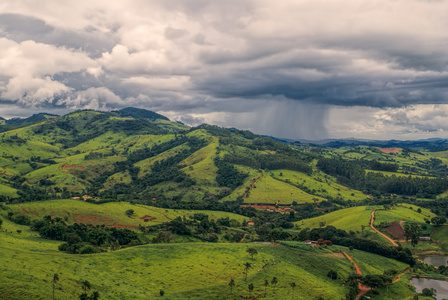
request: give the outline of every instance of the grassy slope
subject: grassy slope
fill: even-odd
[[[349,147],[344,147],[331,151],[335,154],[341,155],[347,159],[355,159],[376,160],[380,162],[387,163],[394,163],[399,165],[399,173],[403,167],[411,167],[415,168],[419,171],[420,175],[426,175],[427,172],[416,164],[417,162],[426,161],[432,157],[436,157],[442,160],[443,163],[447,164],[448,160],[443,156],[447,155],[442,153],[435,154],[423,153],[424,154],[416,153],[411,153],[407,156],[403,155],[401,148],[398,154],[388,154],[380,152],[377,147],[359,146],[357,152],[350,152],[355,148]],[[351,150],[348,153],[347,150]]]
[[[140,168],[139,177],[142,177],[150,173],[151,173],[151,167],[155,162],[164,160],[170,157],[174,156],[183,150],[189,149],[187,145],[184,144],[170,149],[153,157],[142,160],[136,163],[135,162],[135,166]]]
[[[67,218],[67,223],[81,222],[96,225],[102,224],[111,225],[115,223],[120,225],[135,226],[142,225],[146,226],[150,225],[154,225],[169,221],[179,216],[191,216],[197,212],[203,213],[209,215],[209,218],[216,220],[223,217],[228,217],[241,222],[247,219],[246,217],[231,213],[216,211],[204,211],[182,210],[164,209],[155,207],[140,205],[133,205],[126,202],[114,202],[102,204],[94,204],[77,200],[52,200],[46,201],[9,205],[10,210],[17,213],[23,212],[27,213],[31,218],[41,218],[46,215],[51,215],[55,217]],[[157,218],[146,223],[140,218],[146,215]],[[130,209],[134,209],[134,214],[131,218],[126,216],[125,212]]]
[[[212,184],[217,184],[215,179],[216,177],[217,168],[214,163],[214,158],[216,153],[216,149],[219,143],[218,143],[217,139],[211,143],[207,146],[197,151],[180,163],[189,166],[181,170],[195,178],[201,179]]]
[[[321,222],[325,222],[325,226],[333,226],[339,229],[342,229],[347,231],[351,230],[356,231],[362,231],[362,224],[368,228],[371,216],[371,211],[380,207],[375,207],[359,206],[340,210],[321,216],[296,222],[294,223],[301,228],[318,228],[320,223]]]
[[[252,295],[260,298],[264,296],[263,281],[276,276],[279,281],[274,295],[273,288],[270,284],[267,290],[267,299],[284,299],[292,296],[289,282],[296,282],[295,299],[310,299],[321,295],[325,299],[342,299],[347,291],[338,280],[330,280],[326,275],[330,269],[337,270],[341,277],[347,277],[351,270],[351,264],[338,253],[342,247],[333,246],[327,249],[300,244],[294,249],[284,246],[277,246],[250,244],[260,253],[252,258],[246,252],[248,244],[213,244],[209,243],[148,245],[91,255],[71,255],[57,251],[58,242],[41,240],[23,226],[16,225],[5,220],[2,227],[9,232],[0,231],[0,237],[3,242],[0,246],[0,270],[3,278],[0,284],[0,299],[50,299],[52,289],[51,276],[58,272],[60,280],[56,285],[56,299],[66,299],[82,293],[80,280],[88,280],[92,285],[92,290],[98,290],[104,299],[141,299],[156,298],[160,289],[165,290],[165,299],[240,299],[248,295],[247,285],[252,282],[255,287]],[[353,251],[353,256],[358,264],[376,262],[366,270],[376,274],[387,268],[402,268],[401,264],[379,256]],[[243,280],[243,265],[247,261],[254,266],[249,270],[247,282]],[[236,285],[232,294],[228,285],[229,279],[235,279]],[[22,230],[21,234],[14,232],[18,227]]]
[[[421,223],[425,223],[425,219],[430,219],[436,215],[431,212],[427,209],[422,208],[422,213],[417,212],[418,207],[414,205],[404,204],[399,204],[402,206],[397,206],[392,209],[386,211],[380,210],[375,213],[375,217],[374,226],[382,222],[390,222],[404,220],[409,221],[413,221]],[[412,211],[409,207],[413,207]]]
[[[316,202],[321,201],[326,199],[321,197],[308,194],[296,187],[292,185],[275,179],[270,176],[265,175],[259,179],[255,186],[254,186],[250,192],[249,197],[246,197],[244,201],[246,203],[268,203],[291,204],[294,200],[298,203]]]
[[[439,227],[435,227],[434,230],[433,234],[430,237],[441,242],[448,242],[448,226],[443,226]]]
[[[292,183],[306,186],[309,190],[315,190],[315,194],[322,197],[326,197],[330,196],[333,198],[339,197],[345,200],[362,200],[367,197],[361,192],[357,190],[354,190],[336,183],[335,178],[325,174],[322,172],[316,172],[311,176],[301,172],[285,170],[276,170],[271,172],[277,178],[284,180],[288,179]],[[282,176],[279,176],[281,172]]]
[[[0,194],[6,196],[14,197],[18,197],[17,190],[13,188],[3,184],[0,184]]]

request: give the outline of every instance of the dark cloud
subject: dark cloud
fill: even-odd
[[[5,37],[19,43],[28,40],[32,40],[36,42],[71,48],[78,49],[88,52],[91,57],[97,57],[106,51],[110,51],[117,42],[116,38],[110,34],[99,33],[94,27],[88,27],[81,31],[76,31],[54,27],[49,25],[42,20],[32,17],[15,14],[0,14],[0,37]]]
[[[60,109],[90,108],[107,110],[127,106],[136,106],[164,112],[171,117],[189,124],[204,122],[249,129],[256,132],[286,137],[314,139],[332,134],[363,134],[350,128],[355,126],[369,134],[379,133],[386,124],[396,128],[397,132],[437,131],[445,126],[443,122],[430,122],[431,114],[416,118],[411,107],[425,108],[447,103],[448,89],[448,42],[446,10],[447,2],[429,1],[381,0],[377,5],[368,0],[346,1],[239,1],[175,0],[114,2],[79,0],[62,4],[57,1],[42,5],[27,2],[6,0],[0,19],[0,99],[17,107]],[[360,107],[373,108],[362,113],[371,116],[371,123],[354,117],[339,127],[329,121],[336,107],[343,107],[337,112],[360,111]]]

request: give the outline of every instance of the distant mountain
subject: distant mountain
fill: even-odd
[[[373,140],[349,138],[347,139],[329,139],[313,141],[311,140],[305,140],[301,139],[300,141],[292,139],[272,137],[273,136],[264,136],[270,138],[282,143],[294,145],[305,144],[323,147],[336,148],[358,146],[364,145],[365,146],[369,146],[387,148],[395,147],[402,148],[407,148],[415,150],[420,150],[431,151],[431,152],[448,150],[448,139],[437,138],[433,138],[417,140]]]
[[[131,117],[136,119],[141,118],[145,119],[154,120],[158,119],[170,121],[169,120],[168,118],[164,116],[148,110],[130,107],[129,107],[116,111],[112,111],[111,113],[121,117]]]
[[[6,124],[18,124],[32,122],[37,122],[45,120],[51,118],[58,117],[58,115],[46,113],[37,113],[39,114],[34,114],[31,116],[27,118],[14,118],[7,120],[6,119]]]
[[[335,140],[329,141],[322,143],[312,143],[325,147],[338,148],[346,146],[351,146],[362,145],[379,147],[388,148],[394,147],[403,148],[408,148],[416,150],[437,151],[443,151],[448,150],[448,139],[432,138],[431,139],[415,140],[408,140],[404,141],[398,140],[389,140],[385,141],[371,140]]]

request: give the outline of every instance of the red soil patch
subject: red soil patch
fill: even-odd
[[[404,230],[400,224],[399,222],[395,221],[393,222],[392,222],[390,227],[384,228],[384,230],[385,230],[391,234],[396,237],[400,240],[404,240],[405,238],[404,234]]]
[[[39,216],[38,212],[36,211],[28,211],[23,208],[22,207],[22,211],[23,213],[29,215],[27,214],[31,214],[35,216]]]
[[[72,217],[74,222],[79,223],[95,224],[99,224],[110,223],[112,220],[105,218],[101,216],[93,215],[85,215],[77,214]]]
[[[398,154],[399,152],[399,148],[395,147],[391,147],[393,148],[377,148],[382,152],[388,154],[392,153],[394,154]]]
[[[155,219],[157,218],[150,216],[146,215],[142,217],[139,219],[145,220],[146,219],[150,221],[154,219]]]
[[[375,214],[375,210],[374,209],[371,213],[370,227],[376,232],[381,235],[385,238],[391,242],[394,247],[398,247],[398,244],[392,239],[383,233],[381,232],[373,226],[373,224],[375,217],[374,212]]]

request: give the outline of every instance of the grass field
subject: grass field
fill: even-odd
[[[273,204],[277,203],[282,204],[289,204],[295,201],[300,204],[301,203],[306,203],[317,202],[325,200],[324,198],[317,196],[309,194],[292,185],[275,179],[270,176],[265,175],[261,177],[251,190],[248,197],[245,198],[244,203],[269,203]]]
[[[414,205],[406,204],[398,204],[401,206],[395,206],[391,209],[387,210],[379,210],[375,212],[375,218],[374,225],[378,225],[382,222],[388,222],[388,223],[401,220],[418,222],[421,223],[425,223],[425,220],[429,220],[437,215],[435,215],[427,209],[418,207]],[[420,213],[416,212],[419,208],[423,211]],[[409,208],[412,207],[412,209]]]
[[[325,223],[324,227],[332,225],[331,226],[348,231],[362,231],[362,226],[364,225],[366,230],[368,230],[371,216],[371,211],[380,207],[375,207],[359,206],[340,210],[321,216],[296,222],[294,223],[301,228],[316,228],[320,227],[321,221]]]
[[[8,196],[13,197],[18,197],[17,190],[13,188],[3,184],[0,184],[0,195]]]
[[[313,247],[296,242],[290,242],[290,246],[253,244],[216,244],[210,243],[145,245],[116,251],[89,255],[70,255],[57,250],[58,242],[39,239],[23,226],[15,225],[5,219],[0,234],[2,242],[0,246],[0,270],[2,277],[0,284],[0,299],[50,299],[52,294],[51,276],[56,272],[60,279],[56,284],[55,299],[77,299],[82,292],[80,281],[87,280],[92,284],[92,291],[98,291],[103,299],[148,299],[159,298],[159,290],[165,291],[164,299],[240,299],[249,295],[247,287],[250,282],[255,286],[251,297],[264,298],[264,281],[277,277],[279,283],[275,287],[268,285],[266,299],[287,299],[292,298],[291,282],[296,282],[295,299],[313,299],[320,296],[324,299],[343,299],[347,291],[339,280],[331,280],[325,275],[331,270],[337,270],[340,277],[345,278],[352,272],[351,263],[340,254],[340,250],[349,251],[343,247]],[[349,254],[361,265],[374,261],[369,267],[362,267],[366,274],[378,274],[389,268],[402,269],[402,264],[376,255],[353,251]],[[247,261],[253,266],[248,270],[247,281],[244,281],[243,266]],[[255,248],[259,253],[251,258],[246,251],[250,247]],[[231,293],[228,283],[233,278],[236,284]],[[15,231],[19,228],[23,231],[19,234]]]
[[[435,227],[434,230],[433,235],[432,233],[431,238],[437,240],[441,242],[448,242],[448,226],[443,226],[439,227]]]
[[[51,200],[46,201],[9,205],[10,211],[17,213],[25,213],[32,219],[39,219],[47,215],[63,218],[67,223],[71,224],[76,222],[97,225],[105,224],[110,225],[116,224],[127,226],[136,226],[140,225],[145,226],[154,225],[169,221],[179,216],[184,217],[192,216],[198,212],[206,214],[212,219],[216,220],[220,218],[227,217],[241,222],[247,219],[247,217],[227,212],[211,211],[177,210],[160,208],[142,205],[133,205],[126,202],[114,202],[102,204],[94,204],[78,200]],[[141,218],[145,216],[150,216],[155,218],[148,222],[144,222]],[[134,210],[134,214],[130,217],[126,216],[125,212],[130,209]]]
[[[357,190],[354,190],[336,183],[335,178],[327,175],[322,172],[314,172],[312,176],[300,172],[287,170],[276,170],[270,172],[277,178],[284,180],[289,180],[293,184],[306,186],[310,190],[312,190],[315,194],[324,198],[330,196],[333,198],[341,198],[345,200],[362,200],[367,197],[361,192]]]
[[[183,172],[190,175],[195,178],[201,179],[207,181],[216,185],[216,176],[217,168],[214,163],[214,158],[216,154],[216,149],[219,144],[217,140],[205,147],[197,151],[180,163],[189,166],[182,169]]]

